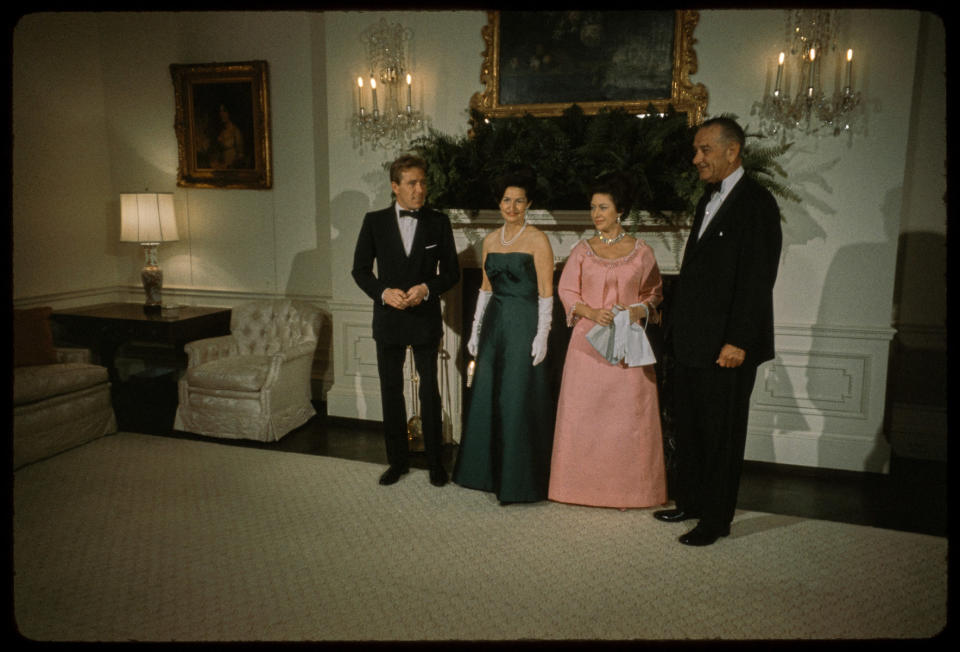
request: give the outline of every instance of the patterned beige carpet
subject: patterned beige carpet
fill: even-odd
[[[425,471],[415,470],[391,488],[376,484],[382,467],[362,462],[125,433],[103,438],[16,472],[14,492],[14,595],[16,623],[22,636],[41,641],[198,641],[381,640],[925,638],[935,635],[946,625],[947,542],[945,538],[761,513],[738,513],[729,537],[708,548],[688,548],[675,542],[688,525],[659,523],[648,510],[619,511],[546,503],[500,507],[492,496],[454,486],[430,487]]]

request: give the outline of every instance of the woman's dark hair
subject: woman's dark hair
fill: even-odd
[[[608,173],[595,180],[589,187],[590,196],[597,194],[608,194],[612,199],[617,212],[621,213],[626,217],[629,213],[632,207],[633,197],[633,189],[632,184],[628,176],[622,173]]]
[[[518,187],[524,190],[527,200],[532,203],[536,198],[537,188],[536,175],[530,168],[519,168],[507,172],[496,179],[495,183],[496,201],[498,205],[508,187]]]

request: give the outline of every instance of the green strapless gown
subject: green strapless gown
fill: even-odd
[[[461,440],[452,480],[461,486],[494,492],[501,502],[531,502],[545,500],[547,496],[556,406],[550,394],[547,363],[532,366],[531,345],[537,330],[538,312],[538,287],[533,255],[525,253],[489,253],[484,264],[493,292],[481,324],[475,372],[466,424]]]

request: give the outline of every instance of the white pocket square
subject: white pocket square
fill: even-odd
[[[426,244],[425,249],[429,249],[434,248],[438,246],[437,244],[430,244],[432,245],[427,245]]]

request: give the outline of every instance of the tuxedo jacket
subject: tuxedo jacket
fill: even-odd
[[[359,287],[374,300],[373,335],[377,341],[387,344],[420,344],[440,339],[442,332],[440,296],[459,281],[460,273],[455,243],[449,219],[444,214],[425,207],[421,208],[410,255],[405,252],[397,220],[395,206],[371,212],[365,215],[355,249],[352,275]],[[389,287],[404,290],[425,282],[429,290],[429,298],[417,306],[401,310],[386,305],[382,300],[382,292]],[[376,261],[376,273],[372,270]]]
[[[731,190],[702,236],[698,239],[708,197],[704,196],[698,204],[692,229],[686,244],[679,275],[665,312],[665,339],[677,362],[688,367],[713,367],[723,345],[729,343],[746,350],[745,364],[757,365],[774,357],[773,290],[778,268],[782,241],[779,209],[771,193],[745,174]]]

